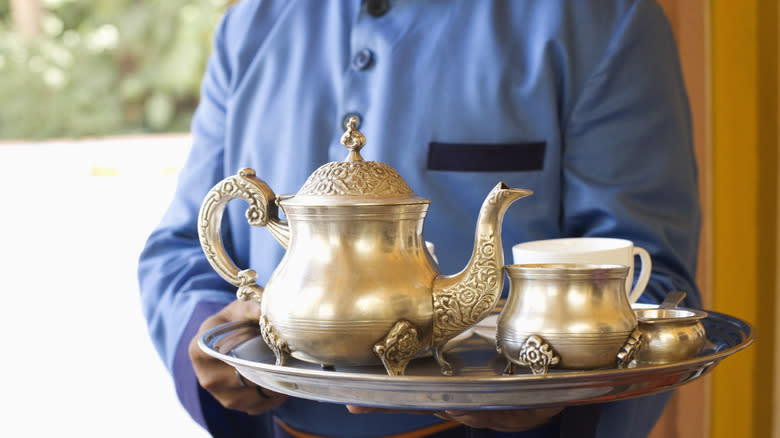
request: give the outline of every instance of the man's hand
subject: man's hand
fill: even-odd
[[[543,409],[511,410],[456,411],[445,411],[436,413],[436,416],[446,420],[450,420],[458,422],[470,427],[489,429],[502,432],[520,432],[530,430],[545,424],[561,412],[564,408],[545,408]]]
[[[545,424],[561,412],[564,408],[545,408],[541,409],[513,410],[454,411],[446,411],[434,412],[437,417],[447,420],[455,421],[470,427],[489,429],[502,432],[520,432],[530,430]],[[348,405],[347,409],[352,413],[384,412],[389,413],[400,411],[390,409],[373,408]],[[432,413],[429,411],[411,411],[405,410],[401,412],[425,414]]]
[[[264,389],[238,377],[235,369],[229,365],[204,353],[197,345],[197,339],[208,330],[224,323],[251,319],[257,320],[260,314],[259,305],[253,301],[246,301],[235,300],[214,315],[206,319],[200,327],[198,333],[190,342],[188,350],[196,376],[201,386],[214,396],[224,407],[244,412],[251,415],[257,415],[279,406],[286,400],[287,396]]]

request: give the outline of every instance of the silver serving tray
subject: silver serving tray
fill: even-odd
[[[708,311],[709,316],[702,321],[709,343],[698,357],[676,363],[624,369],[576,370],[551,370],[548,375],[534,375],[518,366],[517,375],[502,375],[506,360],[496,352],[494,343],[479,336],[472,336],[450,349],[446,355],[453,366],[454,375],[450,377],[441,376],[437,362],[430,357],[421,357],[411,361],[404,376],[388,376],[382,366],[346,367],[326,371],[318,365],[290,358],[285,366],[274,366],[275,357],[262,341],[256,321],[223,324],[205,333],[199,340],[199,345],[206,353],[231,365],[250,381],[272,390],[292,396],[326,402],[401,409],[457,410],[526,408],[613,401],[666,391],[690,382],[709,372],[723,359],[749,346],[755,339],[753,326],[729,315]]]

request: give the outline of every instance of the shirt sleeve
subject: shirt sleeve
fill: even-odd
[[[670,289],[687,291],[686,306],[701,307],[701,300],[695,277],[701,218],[698,198],[697,171],[693,152],[690,113],[673,34],[664,13],[655,1],[637,0],[619,22],[602,58],[591,73],[566,121],[564,137],[562,212],[562,227],[565,235],[586,236],[622,236],[650,252],[653,262],[651,278],[641,300],[658,303]],[[599,409],[588,415],[596,419],[588,435],[603,438],[622,436],[648,436],[672,393],[666,393],[599,405]],[[580,411],[589,407],[569,407],[561,418],[561,437],[578,428],[566,418],[577,418]]]
[[[224,42],[225,23],[230,15],[229,10],[216,30],[213,50],[201,88],[201,100],[193,118],[192,127],[193,142],[189,156],[179,175],[175,195],[160,223],[149,237],[140,256],[138,274],[142,307],[150,335],[155,347],[174,379],[178,396],[182,404],[196,421],[214,433],[214,424],[209,424],[210,412],[220,412],[216,400],[198,385],[188,354],[188,345],[203,321],[235,298],[235,289],[221,278],[207,262],[200,245],[197,230],[197,219],[201,203],[210,189],[223,178],[222,158],[224,153],[226,103],[231,77],[231,69]],[[229,241],[225,240],[225,248],[230,253]]]
[[[695,278],[701,216],[698,198],[697,171],[693,150],[690,113],[673,34],[664,13],[655,1],[637,0],[618,24],[601,60],[593,70],[578,97],[565,125],[563,166],[562,223],[565,236],[621,236],[646,249],[652,257],[652,276],[641,301],[658,302],[670,289],[687,291],[686,305],[700,307],[701,301]]]

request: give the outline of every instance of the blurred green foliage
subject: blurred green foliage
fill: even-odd
[[[0,0],[0,139],[76,138],[90,136],[160,132],[186,132],[198,99],[200,82],[211,47],[212,33],[224,9],[226,0],[42,0],[45,11],[41,24],[41,35],[31,40],[23,38],[15,32],[8,0]]]

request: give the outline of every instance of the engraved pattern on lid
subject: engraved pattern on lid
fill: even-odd
[[[325,195],[374,197],[378,198],[408,196],[413,194],[412,190],[395,170],[385,163],[369,161],[345,161],[327,163],[314,172],[299,191],[297,196],[304,195],[318,196]]]
[[[341,138],[341,143],[350,150],[345,160],[340,162],[330,162],[321,166],[313,173],[309,177],[293,199],[297,197],[299,202],[305,200],[298,197],[320,196],[355,197],[378,200],[388,199],[396,201],[400,198],[419,199],[394,168],[384,163],[375,161],[365,161],[360,154],[360,150],[365,146],[366,140],[364,136],[357,128],[357,119],[353,117],[348,121],[346,130]]]

